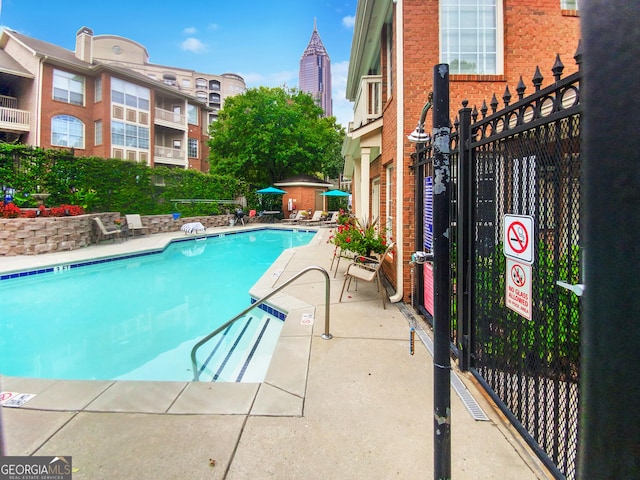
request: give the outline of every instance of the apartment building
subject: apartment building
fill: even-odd
[[[5,28],[0,36],[0,141],[22,143],[43,148],[68,148],[78,155],[116,158],[145,163],[150,166],[163,166],[208,171],[208,124],[215,120],[217,109],[222,107],[225,92],[229,95],[243,91],[244,83],[241,77],[231,74],[219,77],[200,75],[195,72],[145,64],[148,55],[143,47],[128,40],[112,36],[94,37],[91,28],[83,27],[77,32],[75,52]],[[101,59],[93,53],[106,57],[107,45],[114,56],[119,52],[130,60],[116,63],[109,58]],[[140,68],[133,68],[136,53],[141,63]],[[207,83],[198,90],[199,79]],[[188,78],[194,89],[186,89]]]
[[[360,0],[357,6],[346,92],[347,99],[354,102],[354,116],[349,125],[342,152],[345,159],[344,176],[352,181],[353,206],[356,216],[378,218],[384,232],[396,241],[397,248],[393,264],[385,266],[385,273],[396,289],[393,301],[407,300],[411,292],[410,259],[415,248],[416,198],[411,156],[416,147],[406,138],[415,129],[432,87],[434,65],[447,62],[450,67],[450,117],[453,122],[464,99],[479,109],[484,101],[489,104],[494,93],[499,97],[508,85],[513,92],[522,76],[529,85],[537,66],[547,79],[552,78],[551,67],[557,53],[565,63],[565,75],[578,69],[572,60],[579,44],[580,33],[578,3],[574,0],[489,0],[465,2],[450,0],[381,0],[373,2]],[[431,132],[432,127],[428,116],[424,131]]]

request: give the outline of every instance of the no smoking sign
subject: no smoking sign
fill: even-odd
[[[534,247],[533,249],[534,240],[533,236],[534,226],[534,222],[533,217],[520,215],[504,215],[504,234],[503,243],[505,256],[530,264],[533,264]]]

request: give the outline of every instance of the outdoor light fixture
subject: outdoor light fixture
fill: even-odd
[[[433,92],[430,92],[428,96],[428,101],[424,106],[421,112],[420,118],[418,124],[416,128],[411,134],[407,136],[408,140],[413,143],[428,143],[432,137],[424,131],[424,125],[426,118],[428,112],[432,105]]]

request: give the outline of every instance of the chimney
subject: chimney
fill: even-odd
[[[76,34],[76,42],[75,55],[78,59],[88,63],[92,63],[93,59],[92,52],[92,44],[93,32],[90,28],[86,27],[82,27]]]

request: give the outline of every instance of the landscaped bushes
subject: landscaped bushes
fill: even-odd
[[[15,189],[15,203],[22,207],[38,207],[38,194],[49,194],[44,201],[47,207],[68,204],[82,206],[89,212],[118,211],[125,213],[134,212],[145,215],[164,214],[180,211],[183,216],[208,215],[221,213],[234,208],[233,201],[240,196],[252,198],[245,183],[230,176],[205,174],[197,171],[163,167],[151,168],[141,163],[95,157],[76,157],[68,150],[45,150],[22,145],[0,144],[0,184]],[[175,203],[174,199],[204,199],[230,202],[194,203]]]

